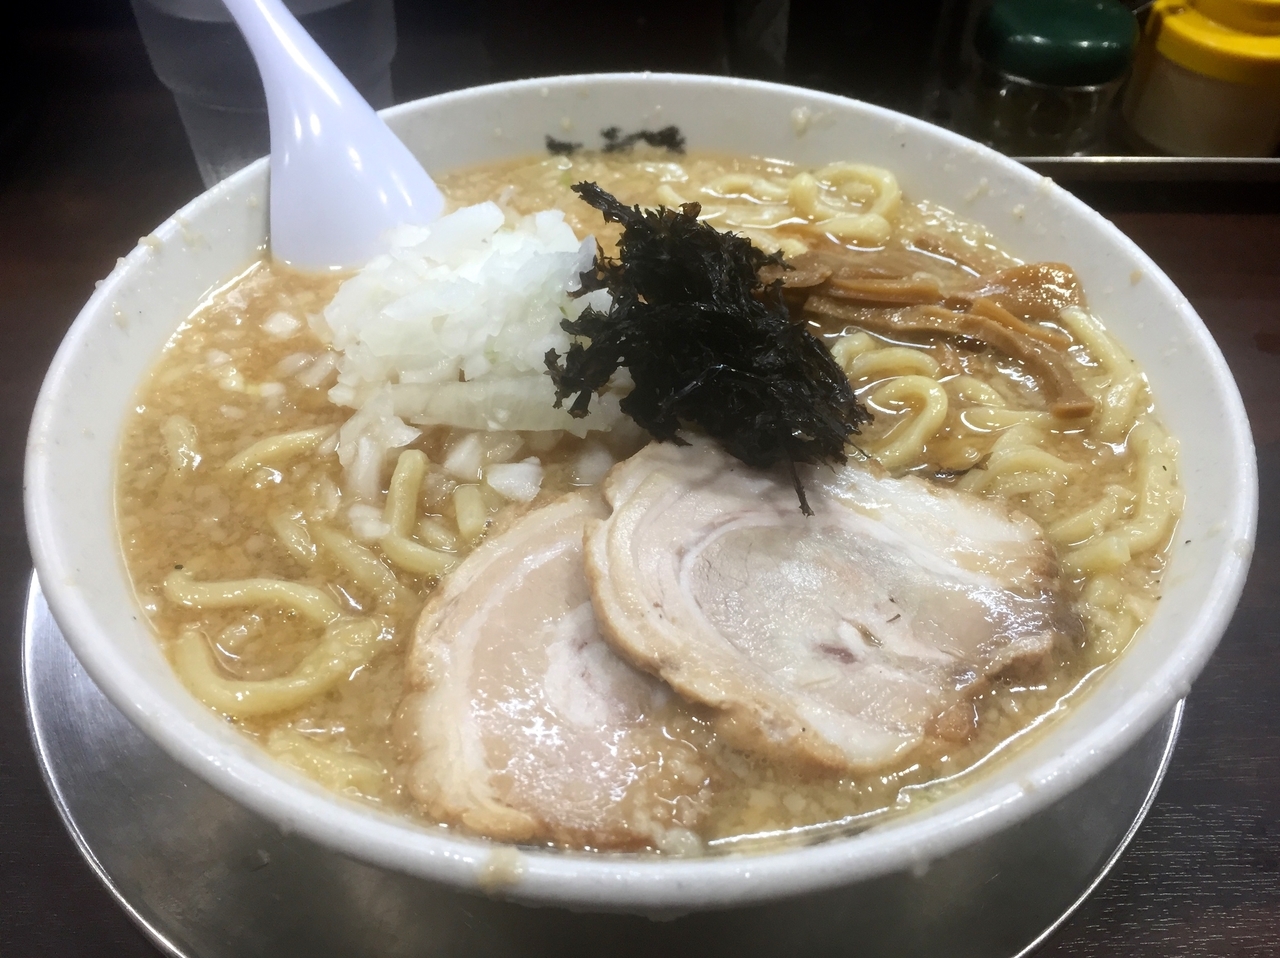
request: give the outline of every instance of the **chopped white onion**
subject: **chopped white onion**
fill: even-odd
[[[337,450],[340,462],[344,466],[346,490],[359,500],[366,502],[377,502],[381,500],[381,476],[383,467],[391,451],[407,445],[417,439],[421,432],[406,425],[395,413],[390,390],[384,389],[374,394],[340,429]]]
[[[544,472],[541,462],[534,456],[517,463],[502,463],[489,466],[485,471],[484,478],[487,485],[508,500],[519,502],[530,502],[539,494]]]
[[[359,540],[365,542],[372,542],[386,535],[391,531],[389,526],[382,520],[382,509],[364,504],[354,504],[348,510],[348,515],[353,535]]]
[[[629,384],[621,377],[593,399],[590,415],[577,420],[555,405],[554,385],[546,369],[547,352],[567,353],[571,339],[561,324],[589,307],[607,310],[611,301],[605,289],[574,298],[582,272],[592,267],[596,250],[595,238],[578,239],[560,211],[551,210],[511,219],[493,202],[457,209],[427,226],[403,226],[390,233],[390,249],[343,283],[322,314],[305,317],[314,332],[332,347],[305,366],[291,359],[297,381],[316,389],[338,377],[326,394],[332,402],[358,410],[340,429],[336,452],[345,469],[344,488],[355,500],[372,505],[382,500],[382,476],[393,452],[420,435],[410,424],[504,433],[498,437],[465,436],[447,452],[443,472],[456,481],[473,485],[492,474],[491,489],[509,500],[530,501],[541,487],[542,467],[536,460],[510,464],[527,443],[518,433],[563,430],[582,437],[592,430],[608,430],[623,417],[618,405]],[[272,315],[264,326],[281,331],[302,325],[295,317]]]
[[[592,237],[579,241],[559,210],[542,211],[506,225],[502,210],[492,202],[457,210],[427,226],[403,226],[391,232],[391,252],[377,258],[344,283],[313,327],[341,353],[338,383],[329,393],[333,403],[361,407],[372,392],[391,387],[397,414],[408,421],[485,430],[569,429],[581,436],[591,429],[607,429],[619,415],[616,403],[595,402],[587,418],[574,420],[565,408],[554,409],[554,387],[544,365],[548,349],[566,354],[571,340],[560,324],[589,306],[608,308],[608,292],[601,289],[576,299],[569,294],[580,286],[579,274],[592,265],[596,247]]]
[[[614,464],[613,455],[602,444],[595,442],[587,442],[583,447],[574,462],[572,480],[575,485],[593,485],[602,480]]]
[[[312,363],[317,358],[313,354],[302,352],[290,354],[281,359],[275,366],[275,373],[282,378],[290,376],[298,372]]]
[[[443,467],[447,473],[460,481],[474,483],[480,479],[484,453],[484,446],[479,435],[472,433],[465,436],[453,446],[444,460]]]
[[[291,337],[302,325],[300,320],[285,311],[278,311],[271,314],[262,324],[262,330],[275,339],[285,339]]]
[[[312,388],[319,388],[338,365],[339,359],[338,354],[331,351],[327,351],[316,358],[314,362],[297,374],[297,379],[302,385]]]

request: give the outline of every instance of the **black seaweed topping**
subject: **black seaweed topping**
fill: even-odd
[[[583,144],[564,140],[559,140],[548,134],[545,138],[546,150],[553,155],[558,155],[571,156],[580,149],[582,148]]]
[[[685,204],[681,210],[628,208],[594,183],[580,183],[572,189],[609,220],[624,225],[617,261],[597,253],[594,268],[583,273],[581,294],[604,287],[613,300],[607,314],[590,307],[562,328],[581,340],[573,343],[564,359],[550,349],[545,360],[556,387],[557,407],[569,396],[575,396],[568,412],[575,417],[586,417],[593,394],[604,388],[618,368],[627,367],[635,386],[620,404],[623,411],[659,440],[684,444],[677,430],[693,422],[739,460],[760,469],[787,462],[803,512],[811,514],[795,463],[846,462],[846,440],[871,418],[825,345],[790,317],[777,282],[766,286],[756,274],[765,264],[782,264],[780,254],[766,255],[743,237],[719,231],[698,221],[699,203]]]
[[[603,153],[626,152],[642,141],[651,147],[662,148],[674,153],[683,154],[687,142],[677,126],[671,125],[655,131],[643,130],[623,135],[619,127],[610,127],[601,131],[601,136],[605,142],[602,148]]]

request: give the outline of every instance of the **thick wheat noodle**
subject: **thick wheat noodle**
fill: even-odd
[[[829,214],[833,212],[829,207],[824,209],[820,199],[821,190],[817,181],[811,174],[802,172],[791,179],[788,189],[788,199],[791,206],[800,214],[811,219],[815,219]]]
[[[387,770],[378,762],[357,753],[337,750],[312,741],[294,729],[284,726],[272,730],[266,741],[267,750],[277,758],[316,779],[335,791],[343,791],[349,788],[363,795],[377,795],[388,774]]]
[[[296,560],[305,565],[313,564],[316,556],[316,548],[304,524],[296,518],[285,513],[275,513],[269,520],[279,542]]]
[[[777,204],[761,204],[759,205],[729,205],[724,208],[724,224],[728,226],[764,229],[773,228],[794,217],[795,213],[789,205]]]
[[[424,516],[418,523],[417,532],[418,538],[434,548],[450,552],[457,549],[457,536],[447,528],[442,520],[429,516]]]
[[[422,480],[426,473],[427,457],[421,450],[410,449],[401,452],[392,475],[384,509],[383,521],[391,529],[391,534],[402,537],[408,536],[416,518],[416,504]]]
[[[458,562],[457,556],[426,547],[411,540],[408,536],[416,521],[417,499],[428,462],[426,455],[418,450],[409,449],[400,454],[389,487],[383,519],[391,531],[378,540],[383,552],[390,562],[411,573],[432,576],[440,576],[451,570]]]
[[[1139,458],[1138,475],[1141,489],[1136,506],[1136,513],[1133,519],[1113,530],[1115,534],[1125,538],[1131,551],[1136,554],[1152,550],[1163,544],[1175,519],[1180,494],[1174,485],[1174,464],[1164,447],[1168,440],[1158,428],[1149,423],[1142,423],[1135,427],[1130,440],[1137,450]]]
[[[670,208],[678,208],[684,205],[688,201],[681,195],[674,190],[669,184],[663,183],[658,186],[655,192],[656,199],[662,204]],[[703,214],[705,216],[708,211],[704,209]]]
[[[985,450],[964,438],[935,438],[930,444],[929,449],[930,461],[942,472],[962,472],[975,466],[984,456]]]
[[[1135,407],[1145,387],[1145,378],[1137,371],[1134,363],[1094,317],[1086,311],[1077,307],[1068,307],[1060,310],[1059,317],[1077,339],[1083,343],[1104,370],[1111,375],[1112,381],[1100,394],[1102,410],[1095,422],[1094,433],[1105,442],[1121,442],[1133,425]]]
[[[482,493],[478,485],[470,484],[463,484],[455,487],[452,494],[455,513],[455,520],[461,540],[472,544],[480,539],[486,529],[488,516]]]
[[[1123,516],[1126,508],[1133,503],[1135,496],[1131,491],[1116,483],[1106,487],[1101,498],[1090,505],[1048,526],[1046,533],[1053,542],[1060,546],[1081,546],[1097,536]]]
[[[996,407],[1003,407],[1007,405],[1005,398],[993,387],[988,383],[974,376],[962,374],[943,380],[943,385],[959,399],[972,403]]]
[[[1017,422],[1006,426],[990,449],[992,453],[1010,452],[1025,447],[1039,447],[1046,437],[1045,429],[1041,428],[1039,423]],[[998,409],[994,412],[1015,412],[1015,410]],[[1047,418],[1047,414],[1039,413],[1041,417]]]
[[[1096,539],[1081,547],[1067,551],[1060,560],[1062,567],[1067,574],[1074,577],[1085,575],[1117,571],[1130,564],[1132,551],[1124,537],[1119,535],[1106,535]]]
[[[731,173],[722,175],[704,185],[703,189],[723,198],[746,195],[765,202],[785,202],[788,198],[789,192],[787,184],[741,173]]]
[[[937,382],[925,376],[907,375],[892,379],[877,388],[872,395],[873,403],[883,406],[889,403],[912,404],[915,408],[911,419],[903,426],[890,435],[887,443],[872,453],[886,469],[895,470],[921,462],[925,444],[935,435],[946,419],[948,408],[947,394]]]
[[[285,608],[322,624],[327,624],[337,619],[341,613],[336,601],[327,593],[313,586],[282,580],[259,578],[196,583],[186,571],[174,570],[164,579],[164,593],[169,600],[183,606],[198,609],[255,606]]]
[[[989,457],[985,469],[977,469],[970,472],[959,482],[960,487],[975,492],[983,490],[996,479],[1014,473],[1031,473],[1046,476],[1050,484],[1060,484],[1079,471],[1079,467],[1070,464],[1042,449],[1029,445],[1009,449],[995,448]],[[1031,488],[1048,488],[1045,485],[1026,487],[1020,491],[1026,491]]]
[[[253,468],[285,460],[316,449],[335,432],[335,427],[330,425],[267,437],[252,444],[227,462],[225,468],[229,470],[246,472]]]
[[[1076,381],[1063,356],[1050,348],[984,317],[960,313],[934,306],[924,306],[892,313],[851,308],[826,296],[814,294],[805,302],[805,310],[832,317],[879,333],[898,334],[938,333],[959,336],[983,342],[1023,363],[1040,382],[1048,400],[1050,411],[1059,418],[1078,418],[1092,414],[1096,402],[1084,392]]]
[[[905,375],[919,375],[935,379],[939,371],[939,364],[927,352],[906,347],[891,346],[864,352],[854,357],[845,368],[850,380],[876,380]]]
[[[1040,448],[1046,433],[1035,425],[1022,420],[1008,423],[989,451],[987,461],[982,468],[971,469],[959,480],[958,487],[968,491],[1007,499],[1039,492],[1056,493],[1079,468]],[[1021,412],[1002,408],[989,408],[988,413],[1002,415]],[[966,415],[979,412],[985,407],[978,407],[962,413],[962,422]],[[1048,420],[1048,414],[1038,413],[1043,419]]]
[[[384,554],[393,563],[406,571],[417,574],[436,577],[444,575],[457,565],[459,558],[455,555],[424,546],[408,538],[391,534],[383,537],[380,541]]]
[[[1119,612],[1128,604],[1129,592],[1115,576],[1107,572],[1100,572],[1089,579],[1083,588],[1082,599],[1090,615],[1097,611],[1113,613]],[[1143,617],[1149,616],[1151,610],[1149,608]]]
[[[1093,644],[1104,656],[1113,657],[1121,652],[1127,645],[1142,623],[1131,614],[1124,611],[1115,612],[1105,608],[1096,608],[1086,604],[1085,618],[1089,623],[1095,636]]]
[[[1121,602],[1124,609],[1132,613],[1137,620],[1144,623],[1149,620],[1155,611],[1158,600],[1133,593],[1123,595]]]
[[[813,174],[801,173],[792,178],[788,193],[791,206],[795,211],[814,221],[815,228],[844,240],[861,240],[871,244],[883,244],[892,232],[886,217],[895,209],[900,195],[890,173],[876,170],[892,184],[892,195],[887,197],[880,191],[869,212],[854,212],[837,209],[823,200],[818,182]],[[834,164],[823,170],[828,171],[834,168]]]
[[[723,225],[739,228],[749,234],[754,230],[773,228],[796,216],[795,209],[788,203],[789,189],[787,184],[743,174],[726,174],[701,187],[702,192],[721,199],[746,196],[758,202],[749,205],[727,204],[722,208],[711,206],[704,207],[701,215],[704,219],[723,214]],[[801,253],[808,248],[794,240],[774,240],[766,234],[756,232],[748,237],[768,253],[781,248],[788,256]],[[662,184],[657,190],[659,198],[670,207],[684,202],[667,184]],[[673,204],[664,198],[664,191],[680,202]]]
[[[726,206],[721,206],[701,204],[701,211],[699,215],[699,220],[711,223],[718,228],[725,224],[729,208]]]
[[[767,254],[780,251],[788,258],[806,253],[808,248],[803,242],[792,237],[784,236],[776,236],[763,230],[746,227],[736,230]]]
[[[855,361],[862,355],[876,351],[880,348],[879,342],[865,332],[859,332],[841,336],[831,348],[832,355],[844,370],[848,373]]]
[[[815,172],[815,177],[838,187],[844,183],[852,180],[866,184],[872,187],[875,193],[875,198],[868,212],[886,217],[896,212],[901,199],[901,191],[895,176],[887,169],[871,165],[846,162],[836,162],[823,167]]]
[[[409,595],[395,575],[372,551],[346,537],[332,528],[322,526],[315,529],[313,536],[321,547],[325,549],[360,585],[371,590],[385,603],[394,604]]]
[[[1043,427],[1047,427],[1052,424],[1053,418],[1048,412],[1032,410],[1022,410],[1003,407],[974,406],[960,412],[961,423],[974,432],[991,432],[1005,430],[1021,424]]]
[[[1102,573],[1093,577],[1085,587],[1082,594],[1085,602],[1091,605],[1112,610],[1118,609],[1125,603],[1126,591],[1118,579],[1108,573]]]
[[[1134,407],[1144,386],[1143,380],[1137,375],[1120,376],[1120,378],[1105,390],[1101,398],[1101,411],[1094,424],[1094,434],[1104,442],[1113,443],[1122,441],[1134,424]]]
[[[1065,479],[1081,471],[1081,466],[1069,463],[1040,448],[1028,445],[1016,449],[1000,450],[993,454],[993,462],[989,468],[1002,472],[1023,471],[1044,471],[1056,473]]]
[[[883,245],[890,237],[892,228],[884,217],[876,213],[838,213],[815,224],[816,228],[843,241],[861,242],[865,245],[872,246]]]
[[[1084,344],[1094,358],[1110,373],[1121,376],[1130,375],[1134,366],[1133,361],[1126,356],[1096,318],[1086,311],[1077,307],[1066,307],[1059,311],[1059,317],[1075,338]]]
[[[1023,472],[998,476],[985,490],[991,495],[1006,499],[1038,492],[1050,492],[1060,489],[1066,481],[1058,474],[1042,472]]]
[[[379,630],[369,619],[340,619],[329,625],[319,645],[288,675],[262,680],[244,680],[229,678],[220,674],[213,653],[204,637],[198,632],[184,632],[173,646],[173,665],[186,686],[205,704],[236,719],[271,714],[295,708],[326,691],[369,661],[375,652]]]

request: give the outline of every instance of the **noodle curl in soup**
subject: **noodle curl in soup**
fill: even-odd
[[[262,260],[209,296],[174,334],[142,388],[124,432],[117,482],[118,525],[129,575],[160,644],[189,691],[284,763],[340,794],[440,826],[512,841],[590,849],[696,854],[847,834],[953,790],[1080,694],[1152,614],[1180,502],[1175,441],[1161,427],[1142,371],[1093,314],[1069,265],[1020,263],[985,229],[900,190],[891,171],[849,162],[807,170],[769,159],[649,152],[528,158],[442,176],[453,214],[438,226],[399,233],[392,252],[353,277],[303,275]],[[561,320],[611,308],[607,291],[571,296],[596,249],[615,256],[621,231],[570,191],[585,180],[643,208],[701,203],[700,220],[774,255],[759,280],[827,348],[872,417],[848,446],[848,463],[800,468],[815,516],[801,515],[787,471],[750,469],[688,426],[684,445],[655,442],[624,413],[630,378],[620,369],[580,420],[557,408],[544,354],[570,345]]]

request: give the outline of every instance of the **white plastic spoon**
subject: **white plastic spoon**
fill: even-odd
[[[270,133],[270,242],[274,257],[302,270],[358,268],[383,250],[386,230],[404,223],[426,224],[439,216],[445,201],[432,179],[279,0],[224,0],[255,58],[267,96]]]

